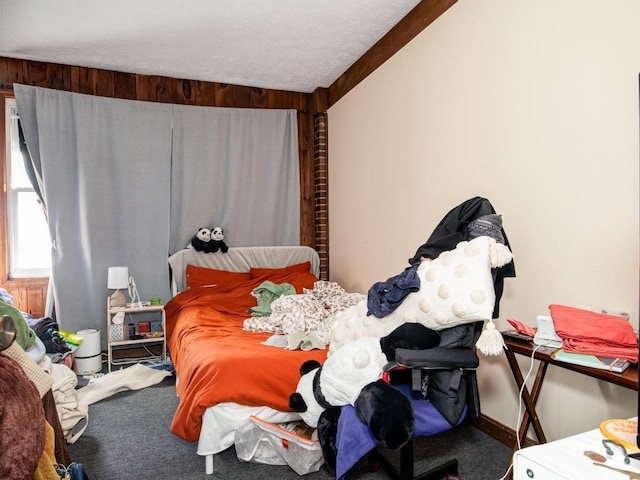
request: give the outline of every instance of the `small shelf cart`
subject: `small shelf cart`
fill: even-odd
[[[167,357],[166,334],[166,318],[163,304],[152,305],[113,307],[110,306],[109,298],[107,298],[107,329],[108,371],[111,372],[112,366],[157,361],[166,361]],[[127,317],[137,325],[137,321],[131,318],[133,316],[143,316],[140,314],[144,314],[144,321],[151,317],[159,317],[161,329],[159,332],[150,332],[149,336],[133,339],[129,338],[126,319]],[[126,346],[130,348],[143,347],[147,349],[148,354],[140,357],[114,358],[114,351]],[[148,351],[148,347],[153,345],[161,345],[162,350],[159,356]],[[114,317],[123,312],[125,319],[120,325],[113,322]]]

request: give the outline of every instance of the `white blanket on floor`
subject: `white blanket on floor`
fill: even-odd
[[[141,364],[135,364],[133,366],[108,373],[103,376],[91,380],[87,386],[78,389],[77,392],[79,403],[89,405],[120,392],[128,390],[138,390],[159,383],[166,377],[172,375],[168,371],[154,369]]]

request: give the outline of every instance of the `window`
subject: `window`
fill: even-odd
[[[14,98],[5,98],[5,131],[6,159],[5,166],[6,216],[8,253],[8,278],[24,278],[45,277],[49,276],[51,267],[51,242],[44,212],[27,174],[19,143],[19,115]]]

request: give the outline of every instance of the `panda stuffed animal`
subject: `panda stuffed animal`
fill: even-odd
[[[211,230],[204,227],[200,227],[197,232],[191,240],[187,247],[188,248],[192,248],[198,251],[207,253],[211,252]]]
[[[381,379],[384,366],[395,358],[396,348],[426,349],[438,346],[440,339],[440,333],[416,323],[405,323],[383,338],[364,337],[345,344],[328,357],[323,366],[313,360],[305,362],[300,368],[301,376],[295,393],[290,395],[289,406],[291,410],[299,413],[303,421],[313,428],[318,427],[318,434],[326,459],[327,453],[326,446],[331,444],[331,436],[335,434],[335,426],[329,426],[327,418],[336,419],[338,415],[333,407],[340,407],[349,404],[354,406],[358,418],[370,428],[372,434],[382,446],[394,449],[402,447],[412,437],[414,430],[414,416],[411,402],[403,393]]]
[[[216,225],[211,231],[211,252],[217,252],[219,249],[222,253],[226,253],[228,250],[228,248],[224,241],[224,231],[222,227]]]

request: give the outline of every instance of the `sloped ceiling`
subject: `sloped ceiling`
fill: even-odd
[[[411,10],[420,0],[56,0],[0,0],[0,56],[137,73],[310,93],[319,87],[328,87]]]

